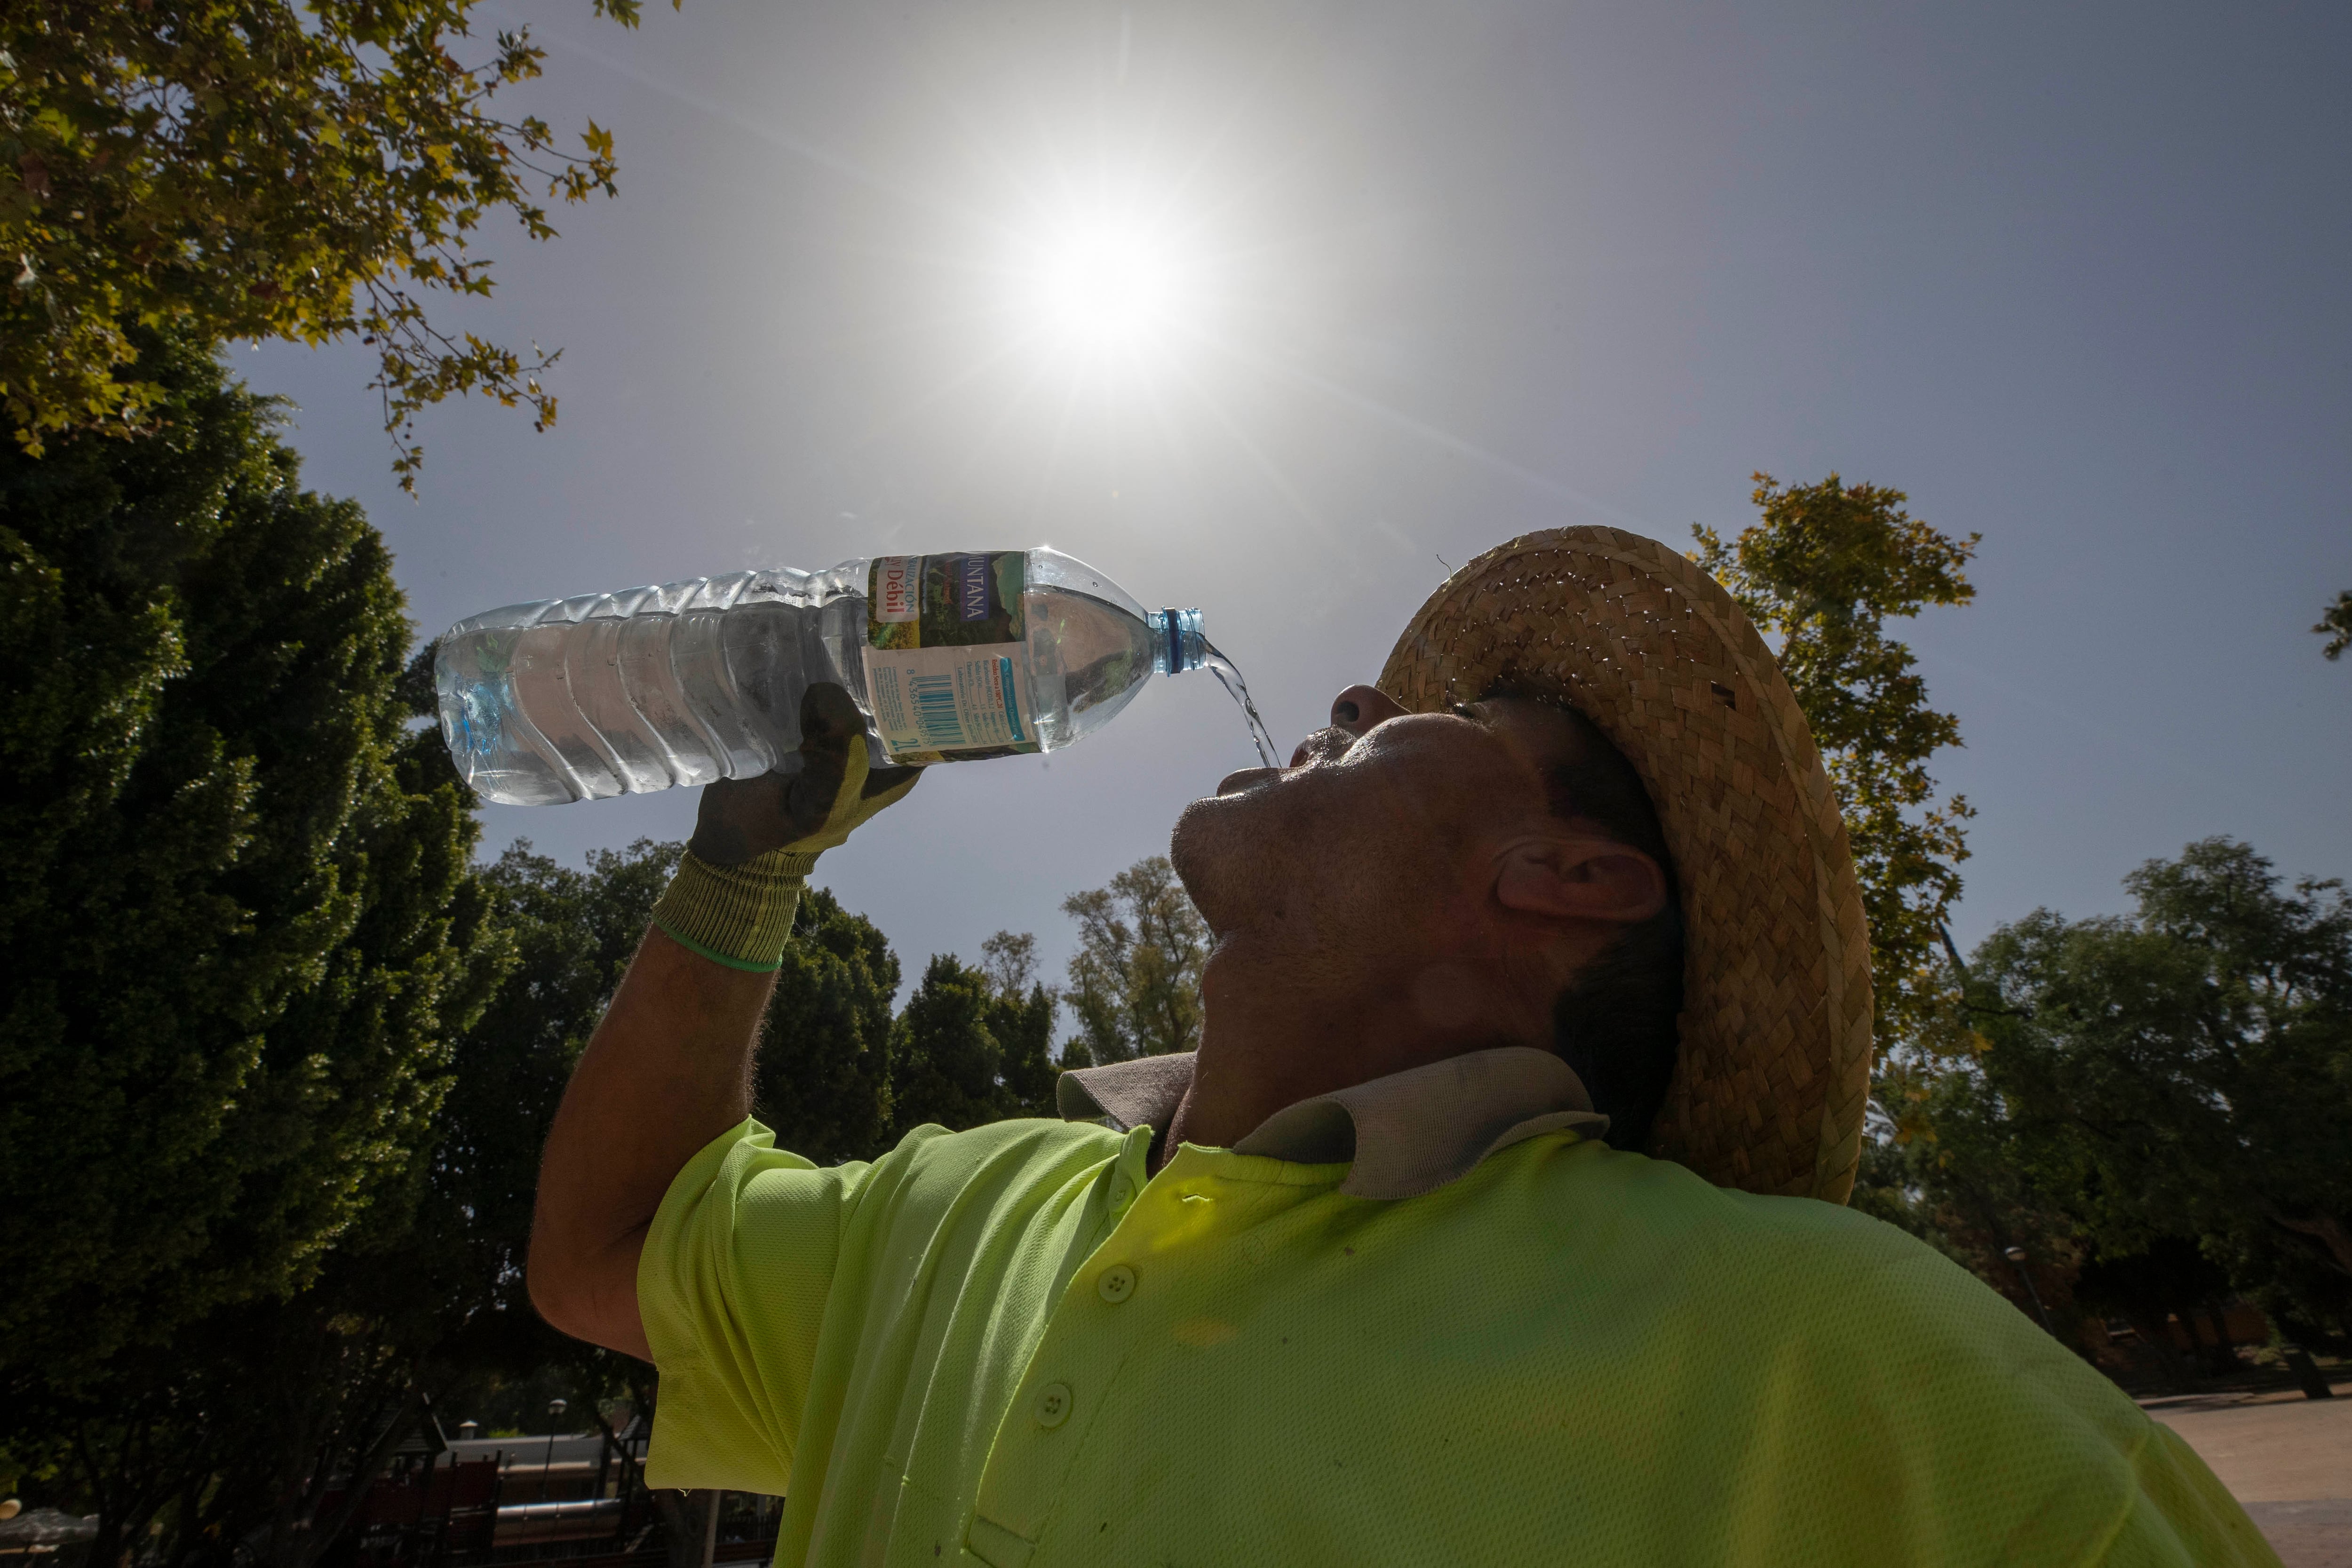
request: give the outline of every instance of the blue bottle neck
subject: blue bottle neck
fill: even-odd
[[[1154,637],[1154,672],[1161,674],[1181,673],[1199,668],[1204,661],[1208,646],[1201,629],[1201,612],[1197,609],[1171,608],[1146,612],[1145,618]]]

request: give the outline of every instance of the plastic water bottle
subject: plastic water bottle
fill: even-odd
[[[1203,637],[1197,609],[1147,610],[1100,574],[1064,553],[1043,549],[855,559],[821,573],[757,571],[497,609],[458,623],[439,639],[435,671],[442,733],[460,773],[483,798],[501,804],[559,804],[766,773],[797,751],[802,695],[814,681],[841,684],[868,717],[874,763],[928,764],[1059,750],[1108,723],[1151,676],[1212,666],[1223,681],[1232,667]]]

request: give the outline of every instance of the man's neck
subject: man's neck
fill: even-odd
[[[1466,977],[1438,963],[1384,985],[1368,986],[1352,974],[1344,984],[1318,984],[1328,978],[1312,958],[1272,953],[1257,958],[1238,945],[1221,947],[1203,971],[1203,1028],[1192,1082],[1160,1144],[1155,1163],[1184,1142],[1208,1147],[1229,1147],[1287,1106],[1436,1060],[1497,1045],[1543,1043],[1507,1037],[1490,1027],[1446,1027],[1431,1023],[1432,1005],[1442,1014]]]

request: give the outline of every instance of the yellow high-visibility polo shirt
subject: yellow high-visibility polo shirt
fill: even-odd
[[[1907,1235],[1831,1204],[1747,1195],[1580,1135],[1598,1120],[1557,1058],[1489,1051],[1290,1109],[1232,1151],[1185,1146],[1148,1176],[1151,1126],[1018,1121],[957,1133],[920,1128],[882,1160],[818,1170],[749,1122],[707,1147],[677,1175],[647,1237],[638,1291],[662,1384],[648,1479],[785,1495],[779,1563],[1066,1565],[1805,1564],[2276,1564],[2242,1512],[2185,1445],[1979,1281]],[[1169,1110],[1191,1064],[1167,1058],[1066,1088],[1066,1110]],[[1353,1159],[1307,1163],[1265,1152],[1311,1153],[1352,1143]]]

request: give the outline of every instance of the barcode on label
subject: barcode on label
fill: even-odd
[[[948,674],[911,676],[908,684],[916,722],[925,744],[934,747],[965,744],[965,731],[957,703],[953,677]]]
[[[1032,700],[1028,673],[1013,656],[1020,645],[951,646],[893,650],[870,647],[862,650],[873,717],[886,751],[893,757],[915,757],[920,764],[959,753],[1038,750],[1040,742],[1025,711]]]

